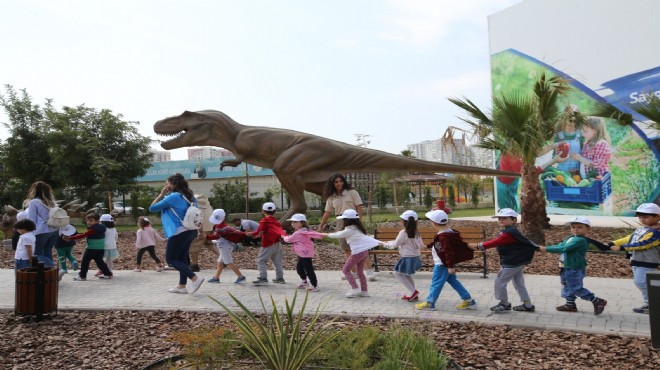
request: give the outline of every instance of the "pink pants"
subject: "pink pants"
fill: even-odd
[[[355,266],[356,268],[357,274],[360,281],[361,291],[367,292],[367,279],[364,273],[364,265],[368,257],[368,250],[356,254],[352,254],[347,260],[342,269],[342,273],[343,272],[347,280],[353,289],[357,289],[358,286],[350,270]]]

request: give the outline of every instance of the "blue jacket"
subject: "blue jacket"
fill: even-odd
[[[190,204],[188,202],[179,192],[173,192],[164,197],[162,200],[150,206],[148,211],[153,212],[161,211],[161,220],[166,237],[170,237],[187,230],[183,227],[180,219],[183,219]],[[193,196],[193,203],[197,205],[197,200]],[[176,213],[176,216],[173,212],[173,209]]]

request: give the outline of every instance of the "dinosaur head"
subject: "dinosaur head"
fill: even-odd
[[[210,127],[211,123],[207,114],[196,112],[185,111],[181,115],[173,117],[166,118],[159,121],[154,124],[154,132],[159,135],[170,136],[174,136],[174,138],[161,143],[162,147],[167,150],[190,146],[195,146],[212,145],[209,141]]]

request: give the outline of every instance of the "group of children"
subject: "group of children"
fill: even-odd
[[[450,228],[448,215],[442,210],[427,211],[426,216],[437,231],[433,241],[426,247],[431,249],[434,265],[429,293],[424,302],[415,305],[418,310],[435,310],[437,301],[445,283],[449,283],[462,299],[455,307],[462,310],[476,307],[476,302],[457,277],[455,265],[474,258],[474,251],[496,248],[500,261],[500,269],[494,282],[494,295],[499,302],[489,310],[497,313],[509,311],[534,312],[535,308],[525,286],[523,269],[532,262],[535,252],[546,252],[560,254],[561,297],[567,301],[556,309],[563,312],[577,312],[577,297],[592,302],[595,315],[600,315],[608,303],[583,286],[586,264],[586,255],[590,243],[599,243],[587,237],[592,224],[586,217],[574,217],[567,224],[570,228],[571,235],[557,245],[539,246],[525,237],[516,227],[518,215],[513,209],[503,208],[494,217],[503,229],[496,238],[478,243],[465,243],[459,233]],[[400,258],[394,268],[394,275],[411,294],[402,296],[404,301],[417,302],[420,294],[412,277],[422,266],[421,251],[425,246],[417,229],[418,214],[410,209],[400,216],[404,227],[393,241],[383,242],[369,236],[356,211],[349,208],[336,218],[344,222],[344,229],[333,233],[323,233],[310,230],[305,214],[295,214],[289,219],[295,231],[288,236],[275,216],[276,204],[267,201],[262,207],[263,216],[256,231],[244,232],[227,225],[225,210],[215,209],[209,219],[214,231],[205,237],[216,242],[220,250],[215,275],[207,282],[218,283],[225,267],[229,268],[237,275],[236,284],[244,283],[246,278],[233,261],[232,253],[245,237],[261,238],[261,246],[256,262],[259,274],[253,285],[268,285],[266,261],[271,260],[275,269],[274,283],[285,284],[282,265],[283,251],[281,242],[290,243],[298,258],[296,270],[301,279],[298,288],[313,292],[320,291],[312,261],[315,255],[313,240],[325,238],[346,239],[351,249],[351,254],[341,270],[352,289],[345,295],[349,298],[369,296],[364,266],[370,250],[378,246],[399,250]],[[77,239],[87,238],[87,244],[76,281],[85,281],[90,262],[94,259],[100,271],[95,275],[104,279],[112,279],[112,260],[119,256],[116,246],[117,232],[111,215],[88,214],[86,218],[88,230],[79,234],[71,224],[60,228],[60,237],[56,246],[61,269],[67,271],[67,260],[71,261],[74,271],[79,269],[71,251]],[[637,208],[636,214],[642,226],[630,235],[608,243],[606,249],[626,251],[631,261],[634,283],[641,292],[644,304],[632,311],[639,313],[649,313],[646,272],[657,270],[660,265],[660,207],[653,203],[644,203]],[[14,226],[19,236],[15,257],[17,269],[28,267],[34,250],[34,222],[21,217]],[[151,227],[148,218],[142,216],[136,237],[137,257],[136,272],[140,272],[141,258],[144,252],[148,252],[162,270],[164,266],[155,254],[155,240],[165,240]],[[523,304],[513,306],[508,298],[507,285],[511,280]],[[353,268],[356,272],[359,285],[352,272]]]

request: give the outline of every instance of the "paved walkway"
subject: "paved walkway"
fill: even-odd
[[[477,309],[462,311],[453,308],[460,298],[447,284],[437,304],[437,311],[417,311],[413,304],[399,299],[404,292],[402,287],[390,272],[380,272],[378,281],[369,283],[370,298],[345,298],[344,294],[349,288],[346,282],[339,279],[341,273],[337,271],[317,271],[321,292],[309,294],[308,307],[310,311],[321,304],[325,313],[331,315],[364,316],[379,316],[428,320],[467,322],[471,321],[489,325],[501,324],[549,329],[642,336],[650,336],[649,316],[632,313],[631,308],[641,305],[641,296],[630,279],[585,278],[585,286],[608,301],[604,314],[594,317],[591,303],[578,300],[578,313],[559,313],[554,308],[563,302],[559,295],[560,285],[558,276],[526,275],[526,284],[536,308],[535,313],[517,312],[494,314],[488,308],[497,303],[493,296],[493,274],[487,279],[480,278],[478,273],[459,273],[460,279],[478,303]],[[291,299],[300,280],[295,271],[285,271],[286,284],[271,284],[265,287],[252,286],[250,281],[258,275],[255,270],[243,270],[249,282],[240,286],[232,283],[236,276],[230,271],[224,272],[222,284],[204,283],[197,293],[184,295],[169,293],[165,290],[178,282],[178,273],[174,271],[154,272],[116,271],[114,280],[99,280],[93,277],[85,282],[72,281],[73,273],[66,274],[60,284],[58,310],[179,310],[213,312],[223,312],[222,308],[208,297],[216,298],[233,309],[238,309],[227,293],[231,292],[254,312],[262,311],[259,294],[263,297],[268,308],[271,294],[278,305],[283,305],[285,298]],[[13,310],[15,285],[13,270],[0,268],[0,310]],[[423,294],[427,293],[432,273],[423,272],[415,275],[418,288]],[[510,301],[517,302],[518,296],[510,284],[509,289]],[[210,278],[212,271],[202,271],[200,276]],[[269,277],[273,278],[273,272],[269,271]]]

